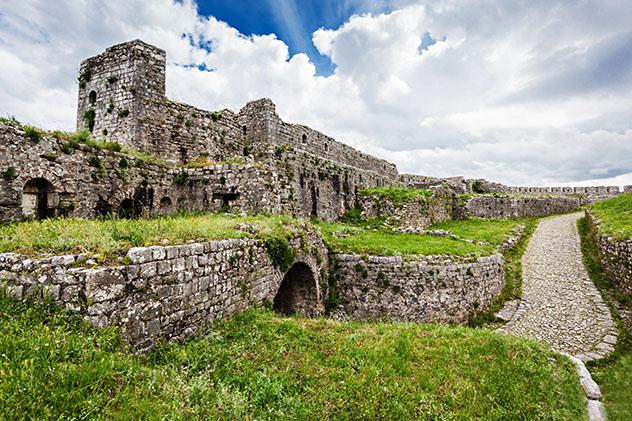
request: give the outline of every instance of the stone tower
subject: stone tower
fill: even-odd
[[[161,49],[138,40],[134,40],[107,48],[103,53],[85,60],[81,64],[78,78],[79,88],[77,115],[77,130],[87,129],[91,131],[94,137],[114,140],[126,146],[148,151],[148,146],[141,130],[142,124],[165,99],[165,84],[166,52]]]

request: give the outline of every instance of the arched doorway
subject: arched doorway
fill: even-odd
[[[54,194],[54,190],[53,186],[48,180],[41,178],[30,179],[24,186],[22,198],[22,209],[23,215],[27,218],[31,218],[42,219],[54,216],[55,211]]]
[[[310,267],[306,264],[302,262],[297,262],[287,272],[274,299],[273,308],[277,312],[288,315],[296,313],[307,316],[314,315],[317,310],[318,299],[316,285],[316,279]]]
[[[132,199],[128,198],[122,201],[119,206],[117,212],[118,217],[124,219],[137,218],[140,214],[140,210],[138,207],[138,203]]]

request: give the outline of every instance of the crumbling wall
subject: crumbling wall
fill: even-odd
[[[0,254],[0,285],[18,300],[25,300],[42,294],[57,303],[84,316],[92,324],[102,327],[114,325],[122,328],[123,336],[134,349],[143,351],[162,341],[182,340],[215,320],[226,318],[241,310],[273,301],[283,280],[286,270],[282,271],[274,265],[261,241],[249,239],[228,239],[213,242],[170,246],[156,246],[131,249],[127,255],[131,264],[90,268],[79,267],[86,257],[78,255],[31,258],[15,254]],[[309,235],[303,240],[296,238],[289,243],[297,252],[296,260],[307,267],[313,278],[310,282],[313,293],[300,309],[304,315],[314,316],[322,313],[323,307],[319,279],[323,268],[326,276],[327,255],[323,244],[316,236]]]
[[[382,218],[387,225],[407,229],[421,229],[434,224],[448,220],[452,218],[452,206],[453,200],[451,192],[443,187],[433,188],[430,196],[421,195],[411,200],[406,200],[401,203],[397,203],[385,196],[376,194],[363,194],[359,196],[358,201],[362,217],[367,218]]]
[[[497,254],[492,256],[483,257],[470,261],[454,261],[454,257],[440,257],[420,256],[418,260],[408,261],[398,257],[386,257],[370,256],[363,258],[358,255],[336,255],[332,257],[335,267],[334,278],[335,289],[340,301],[340,307],[335,313],[343,312],[347,317],[362,320],[388,320],[414,322],[438,322],[463,323],[488,309],[494,299],[501,291],[504,285],[503,255]]]
[[[619,291],[632,296],[632,239],[618,240],[603,233],[600,220],[587,209],[585,213],[589,232],[597,248],[602,267],[605,273]]]
[[[541,216],[578,210],[580,206],[580,198],[573,196],[522,196],[483,194],[458,199],[455,204],[455,209],[454,214],[456,219],[460,219],[469,217],[490,218],[519,218],[526,217]]]
[[[0,222],[18,221],[26,218],[23,210],[24,188],[30,180],[46,180],[52,187],[47,199],[50,212],[45,216],[69,216],[89,218],[108,215],[131,216],[150,216],[181,211],[207,211],[232,210],[256,212],[291,212],[292,205],[277,172],[263,164],[224,164],[209,166],[202,169],[187,169],[165,166],[151,160],[147,161],[128,154],[95,147],[82,143],[71,144],[67,139],[44,136],[38,141],[30,140],[21,128],[0,125],[0,172],[4,173],[0,180]]]

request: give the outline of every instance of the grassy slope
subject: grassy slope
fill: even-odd
[[[595,203],[590,206],[590,210],[602,221],[602,230],[606,233],[618,239],[632,238],[632,193],[626,193],[605,201]]]
[[[581,419],[584,415],[584,402],[572,364],[538,344],[481,330],[433,325],[342,323],[322,319],[314,320],[282,318],[264,310],[251,310],[214,326],[209,335],[182,345],[173,345],[153,353],[144,359],[121,352],[114,329],[102,330],[86,326],[75,317],[51,307],[19,304],[0,296],[0,407],[7,418],[64,418],[181,419],[207,417],[211,419],[509,419]]]
[[[180,215],[144,220],[110,219],[106,220],[62,219],[51,219],[18,223],[0,227],[0,252],[17,252],[27,254],[46,252],[55,253],[88,252],[101,254],[105,258],[125,254],[130,247],[160,244],[166,238],[170,244],[181,243],[191,240],[212,240],[228,238],[242,238],[250,235],[238,230],[238,224],[253,224],[257,227],[255,236],[265,238],[273,236],[286,236],[292,232],[297,232],[300,221],[287,216],[236,216],[225,214],[201,214],[199,215]]]
[[[606,359],[588,366],[596,382],[600,385],[609,420],[632,420],[632,338],[618,317],[616,311],[612,311],[613,315],[619,328],[619,334],[617,346],[615,352]],[[578,223],[584,262],[592,280],[602,293],[606,302],[613,309],[614,301],[618,301],[620,306],[625,306],[632,312],[632,298],[617,292],[608,278],[603,274],[595,246],[588,232],[586,221],[583,217]]]
[[[379,227],[366,226],[329,222],[319,222],[318,225],[328,246],[336,252],[380,255],[425,255],[450,254],[462,256],[472,253],[479,255],[484,255],[492,253],[497,245],[501,244],[513,228],[524,223],[524,220],[494,220],[471,219],[463,221],[448,221],[428,228],[448,230],[465,239],[488,242],[489,246],[468,243],[460,239],[454,239],[450,237],[399,233]]]

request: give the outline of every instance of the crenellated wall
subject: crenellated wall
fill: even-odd
[[[471,217],[486,218],[511,218],[534,217],[579,210],[581,203],[580,199],[575,196],[532,196],[526,195],[522,196],[518,196],[490,194],[482,194],[464,198],[459,198],[456,202],[454,214],[457,219],[462,219]]]

